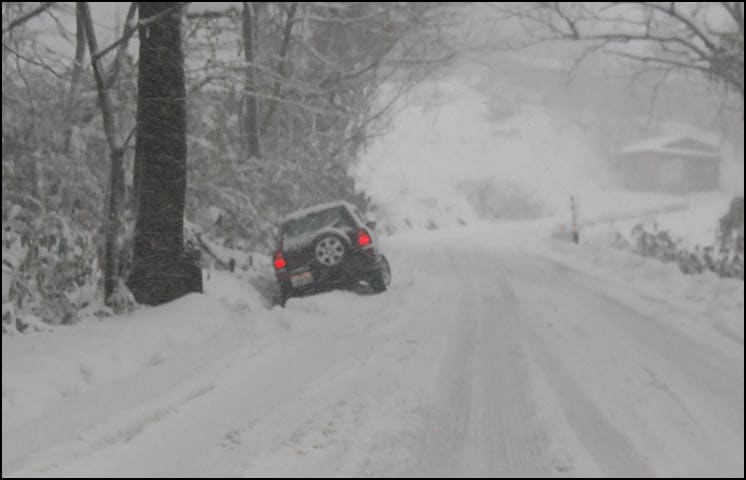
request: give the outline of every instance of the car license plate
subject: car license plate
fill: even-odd
[[[301,287],[309,284],[313,282],[313,278],[312,273],[310,271],[297,274],[291,276],[291,283],[294,288]]]

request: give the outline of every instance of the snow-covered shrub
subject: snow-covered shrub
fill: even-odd
[[[542,202],[535,193],[519,185],[512,183],[495,179],[480,179],[478,180],[468,180],[461,183],[458,188],[465,196],[477,215],[484,219],[505,219],[514,220],[539,218],[546,213]]]
[[[695,246],[694,250],[683,247],[680,239],[673,239],[668,231],[660,231],[654,222],[651,232],[642,224],[637,224],[632,231],[632,250],[641,255],[658,259],[667,262],[677,262],[681,271],[686,274],[695,274],[711,271],[722,277],[744,279],[743,265],[744,245],[743,197],[738,197],[732,201],[729,210],[719,221],[718,245]],[[617,243],[623,247],[623,242],[617,239]]]
[[[649,232],[644,228],[642,224],[637,224],[632,231],[632,236],[635,248],[638,253],[644,256],[657,258],[664,261],[669,262],[677,260],[681,242],[680,239],[673,240],[667,231],[658,231],[657,224],[653,224],[653,232]]]
[[[743,279],[744,235],[744,197],[737,197],[732,200],[728,211],[719,221],[719,229],[718,233],[720,261],[717,268],[726,276]]]
[[[29,201],[23,205],[14,203],[7,207],[3,205],[2,243],[3,255],[3,302],[13,305],[12,314],[8,314],[7,323],[31,314],[50,324],[71,324],[78,320],[77,311],[93,300],[85,286],[91,282],[95,284],[97,271],[95,246],[92,234],[70,224],[70,220],[55,212],[46,211],[38,202]],[[4,315],[4,329],[8,326]]]

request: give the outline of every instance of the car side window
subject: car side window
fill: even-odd
[[[353,211],[354,213],[360,221],[362,225],[365,225],[367,221],[363,215],[361,214],[359,210],[355,209]]]

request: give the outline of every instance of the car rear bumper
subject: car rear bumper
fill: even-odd
[[[276,271],[276,278],[281,287],[288,292],[292,291],[311,290],[320,287],[335,287],[344,286],[358,281],[367,279],[378,270],[380,257],[374,249],[368,249],[348,255],[339,265],[332,267],[323,266],[314,260],[307,265],[292,269],[284,269]],[[300,286],[292,286],[291,277],[305,274],[310,271],[312,278],[311,283]]]

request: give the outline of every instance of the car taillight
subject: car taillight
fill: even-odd
[[[274,268],[278,270],[286,267],[286,262],[283,255],[281,251],[277,251],[274,257],[273,265],[274,263]]]
[[[364,229],[360,229],[357,231],[358,239],[358,245],[361,247],[367,246],[367,245],[371,244],[371,238],[369,234]]]

